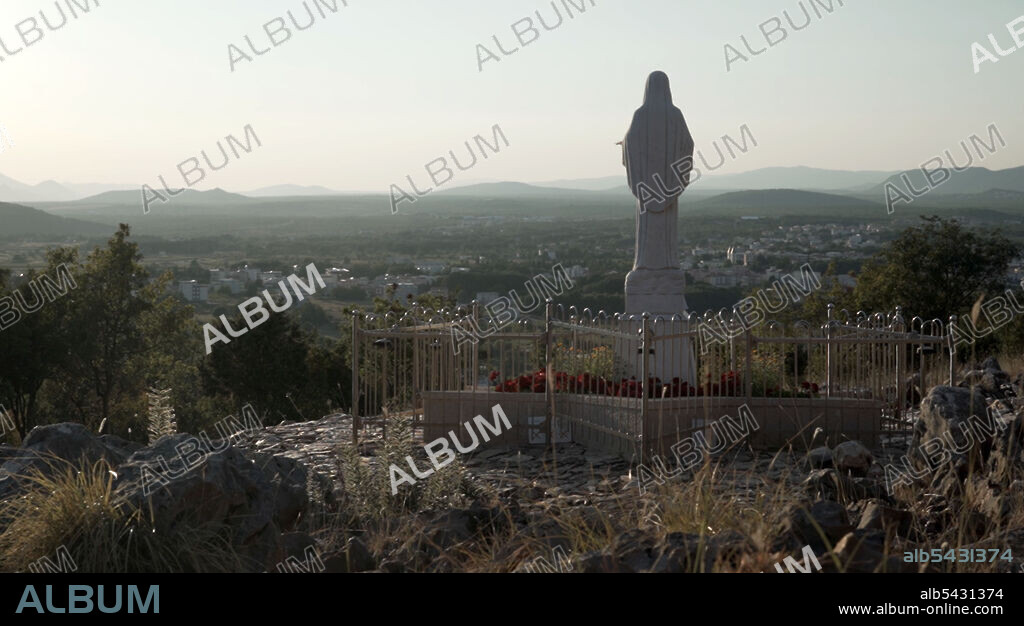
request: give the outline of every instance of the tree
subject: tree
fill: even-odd
[[[144,437],[148,388],[170,388],[172,401],[180,414],[189,415],[188,405],[194,402],[197,378],[195,373],[199,336],[192,331],[192,308],[182,304],[166,290],[172,275],[166,274],[150,282],[136,243],[128,241],[131,229],[122,223],[105,248],[96,248],[87,258],[71,310],[54,326],[69,329],[64,341],[67,356],[50,382],[49,407],[55,419],[67,419],[68,414],[77,414],[78,420],[94,431],[108,419],[111,426],[104,431],[127,435],[130,428]]]
[[[803,298],[800,307],[791,311],[784,311],[779,317],[789,322],[803,320],[816,324],[824,323],[828,316],[828,304],[835,305],[835,312],[837,319],[841,310],[845,308],[851,315],[855,314],[857,309],[853,293],[844,288],[838,281],[837,262],[832,260],[820,278],[821,287]]]
[[[201,364],[202,386],[207,394],[225,396],[233,407],[249,403],[262,415],[268,413],[276,419],[303,419],[292,403],[292,397],[303,397],[308,376],[307,356],[309,348],[306,337],[299,325],[291,317],[281,314],[272,314],[266,321],[226,344],[217,344]],[[239,313],[228,321],[233,328],[245,328],[246,324]]]
[[[140,262],[142,257],[137,244],[126,240],[130,235],[130,227],[122,223],[105,249],[96,248],[88,257],[82,282],[82,299],[76,326],[82,335],[73,352],[72,372],[88,382],[95,397],[95,411],[82,416],[85,424],[93,429],[110,416],[112,404],[119,391],[139,384],[136,373],[127,367],[131,354],[142,345],[144,338],[136,321],[153,303],[142,297],[148,274]]]
[[[39,422],[37,413],[40,390],[47,380],[53,378],[68,359],[68,349],[78,331],[70,322],[79,292],[66,286],[71,291],[62,296],[51,291],[40,308],[32,313],[23,313],[21,319],[0,332],[0,394],[0,398],[13,415],[16,428],[22,438]],[[78,262],[77,250],[70,248],[58,248],[48,252],[48,267],[42,272],[58,283],[57,268],[63,264],[80,283],[81,267]],[[38,287],[37,274],[29,272],[27,283],[20,286],[21,298],[34,307],[38,298],[43,298],[44,288]],[[7,290],[6,272],[0,272],[0,296],[13,296],[15,289]]]
[[[914,316],[930,319],[948,320],[951,315],[964,315],[982,294],[994,294],[1002,289],[1009,264],[1019,253],[1018,247],[1000,234],[976,232],[964,228],[958,221],[922,216],[923,224],[906,230],[864,266],[854,293],[859,308],[872,312],[892,310],[895,306],[903,306],[905,319],[909,320]]]

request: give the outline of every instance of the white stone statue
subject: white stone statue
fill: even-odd
[[[636,111],[623,143],[623,163],[627,170],[628,184],[638,203],[636,251],[634,269],[664,270],[680,268],[677,242],[678,198],[688,184],[692,165],[694,143],[681,111],[673,105],[668,76],[657,70],[647,80],[643,106]]]
[[[636,223],[636,248],[633,268],[625,280],[626,313],[637,315],[645,313],[670,319],[674,314],[686,318],[688,309],[684,294],[685,274],[680,266],[678,248],[678,201],[689,182],[693,159],[694,144],[682,112],[673,105],[667,74],[656,70],[648,77],[643,104],[635,113],[622,145],[624,164],[630,189],[637,200]],[[692,346],[686,338],[657,343],[650,372],[664,381],[680,378],[693,384],[695,367]],[[639,371],[636,347],[624,348],[619,352],[624,359],[634,361],[628,368],[635,376]],[[684,323],[660,324],[656,328],[661,335],[684,332],[687,327]]]

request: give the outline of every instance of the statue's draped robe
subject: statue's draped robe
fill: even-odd
[[[677,229],[678,225],[678,198],[689,179],[692,162],[694,143],[681,111],[673,105],[667,76],[661,72],[654,72],[648,78],[643,106],[636,111],[623,143],[623,158],[630,190],[637,198],[636,249],[634,269],[679,269]],[[639,186],[640,182],[646,184],[646,190]],[[676,167],[679,172],[673,170],[673,164],[681,164]]]

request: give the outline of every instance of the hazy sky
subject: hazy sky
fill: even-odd
[[[263,24],[292,10],[297,20],[308,20],[301,0],[102,0],[90,10],[12,57],[0,51],[0,121],[17,145],[0,153],[0,172],[31,185],[46,179],[75,182],[155,184],[158,173],[177,186],[176,164],[204,150],[216,154],[216,141],[251,124],[264,146],[232,162],[197,186],[240,191],[278,183],[317,184],[339,189],[385,191],[408,174],[425,182],[424,164],[499,123],[511,145],[453,181],[452,186],[479,179],[536,181],[613,175],[623,172],[617,145],[641,99],[646,74],[658,68],[670,75],[676,104],[683,110],[699,149],[746,123],[761,145],[719,172],[738,172],[768,166],[804,165],[843,169],[897,169],[914,167],[995,121],[1009,145],[983,164],[994,169],[1024,165],[1024,50],[974,71],[970,46],[994,33],[1003,49],[1013,46],[1005,25],[1024,13],[1020,0],[847,0],[797,33],[783,20],[789,37],[748,62],[736,61],[727,73],[723,45],[765,47],[757,25],[787,10],[799,26],[809,0],[601,0],[514,54],[478,67],[476,45],[483,44],[500,55],[491,37],[496,34],[506,50],[519,47],[510,25],[538,10],[551,25],[556,22],[550,0],[352,0],[308,29],[257,58],[242,38],[247,34],[260,50],[269,46]],[[1,0],[0,37],[10,51],[22,46],[14,25],[42,10],[57,20],[53,0]],[[228,43],[234,43],[255,58],[229,67]]]

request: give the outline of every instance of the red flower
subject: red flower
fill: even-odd
[[[739,395],[741,386],[739,374],[734,371],[727,371],[721,375],[720,381],[723,395]]]
[[[488,378],[491,382],[495,381],[499,376],[499,372],[495,370],[490,373]]]
[[[501,392],[518,392],[519,390],[518,379],[508,379],[496,387],[496,391]]]

